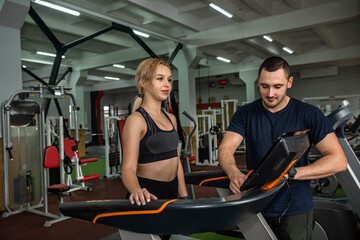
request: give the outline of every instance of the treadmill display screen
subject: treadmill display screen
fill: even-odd
[[[248,177],[241,187],[241,191],[256,187],[271,188],[275,186],[288,171],[297,162],[310,146],[308,137],[307,130],[294,132],[286,133],[279,137],[273,144],[261,161],[257,165],[254,170],[249,172]]]

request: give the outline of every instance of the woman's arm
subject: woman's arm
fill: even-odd
[[[136,203],[138,205],[144,205],[152,199],[157,199],[156,196],[150,193],[144,188],[140,187],[136,173],[137,169],[139,151],[139,147],[140,141],[146,130],[146,122],[139,113],[134,113],[130,116],[129,116],[125,124],[123,132],[123,153],[122,176],[122,180],[130,195],[129,199],[132,204]]]

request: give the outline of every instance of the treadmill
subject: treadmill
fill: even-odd
[[[224,171],[216,171],[192,173],[185,174],[185,180],[187,184],[198,184],[202,186],[210,186],[219,188],[220,198],[207,198],[183,200],[179,199],[169,199],[152,201],[144,206],[132,205],[127,199],[115,200],[100,200],[76,202],[65,202],[60,205],[60,212],[64,215],[118,228],[122,239],[160,239],[159,235],[168,234],[186,234],[206,232],[213,232],[232,229],[237,225],[246,239],[276,239],[276,237],[260,213],[271,201],[285,184],[283,176],[288,170],[302,155],[309,147],[308,134],[284,134],[275,142],[266,155],[252,173],[248,175],[247,182],[248,190],[235,195],[228,193],[229,180]]]

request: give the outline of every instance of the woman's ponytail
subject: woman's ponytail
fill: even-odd
[[[143,100],[143,96],[141,95],[137,95],[133,105],[132,112],[132,113],[136,111],[136,109],[138,109],[141,105]]]

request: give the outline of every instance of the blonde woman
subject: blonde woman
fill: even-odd
[[[168,64],[161,59],[149,58],[140,63],[137,69],[135,78],[139,94],[134,104],[133,112],[128,118],[125,124],[123,133],[124,145],[124,155],[122,169],[122,180],[128,191],[128,198],[132,204],[143,205],[152,200],[161,199],[188,198],[182,166],[177,149],[178,141],[177,129],[175,116],[162,110],[161,105],[162,101],[167,99],[172,89],[172,81],[171,70]]]

